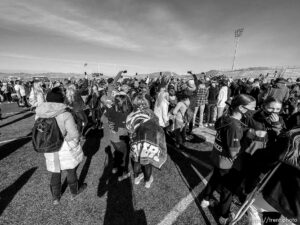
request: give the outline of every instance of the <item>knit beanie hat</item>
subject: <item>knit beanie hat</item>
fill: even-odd
[[[108,84],[112,83],[114,80],[113,78],[108,78],[107,81]]]
[[[58,87],[53,88],[50,92],[49,91],[46,97],[46,101],[48,102],[63,103],[64,103],[64,96],[61,89]]]

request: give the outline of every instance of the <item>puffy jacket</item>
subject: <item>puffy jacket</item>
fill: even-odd
[[[29,100],[29,102],[32,107],[36,107],[40,106],[44,101],[45,103],[45,95],[41,92],[34,92],[33,88],[30,93]]]
[[[228,98],[228,88],[227,86],[223,86],[220,90],[217,100],[217,107],[224,107],[226,106],[226,102]]]
[[[154,110],[154,114],[158,117],[159,121],[159,125],[162,127],[166,127],[169,121],[168,110],[169,106],[169,102],[163,97],[165,96],[158,96],[158,97],[155,104]],[[158,101],[161,97],[162,98],[160,103],[159,105]],[[166,93],[161,93],[158,95],[163,95]]]
[[[75,122],[71,113],[66,110],[66,105],[62,103],[57,103],[45,102],[36,108],[36,118],[50,118],[55,117],[60,130],[61,131],[65,141],[69,142],[72,141],[79,144],[79,138],[80,136]],[[61,170],[72,169],[76,167],[80,162],[74,158],[69,149],[63,148],[64,144],[61,149],[57,152],[51,153],[44,153],[46,160],[46,166],[48,171],[53,172],[60,172]]]

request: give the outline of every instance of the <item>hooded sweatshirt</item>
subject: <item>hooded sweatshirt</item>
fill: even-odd
[[[222,169],[229,169],[231,168],[236,157],[240,150],[241,146],[240,142],[243,136],[243,127],[242,123],[238,120],[234,118],[228,116],[224,116],[217,120],[215,127],[217,131],[215,141],[212,152],[212,159],[216,167]]]
[[[284,103],[285,102],[288,100],[289,96],[289,88],[283,83],[280,82],[276,83],[269,91],[268,96],[273,97],[278,100]]]

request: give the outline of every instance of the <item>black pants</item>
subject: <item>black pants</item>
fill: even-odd
[[[209,123],[215,123],[216,117],[217,117],[216,112],[217,114],[216,110],[217,112],[216,108],[216,104],[207,104],[206,108],[207,110],[206,122]]]
[[[82,110],[75,112],[74,113],[75,120],[78,128],[79,133],[83,135],[84,135],[84,130],[88,124],[88,119],[86,113]]]
[[[93,109],[91,109],[92,118],[93,124],[94,125],[98,126],[100,122],[100,112],[98,111],[101,111],[97,108]]]
[[[114,160],[113,167],[118,169],[119,176],[120,175],[122,175],[124,173],[128,173],[129,155],[129,137],[123,136],[121,136],[120,139],[121,139],[120,142],[112,142],[111,140],[112,145],[114,148],[115,149],[114,154]]]
[[[67,180],[68,184],[72,184],[76,182],[77,180],[76,168],[67,170],[66,169],[67,173]],[[59,173],[51,173],[51,177],[50,184],[52,186],[60,186],[61,184],[61,172]]]
[[[25,107],[29,107],[28,100],[27,102],[27,97],[25,96],[21,96],[20,102],[22,102],[24,106]]]
[[[212,197],[213,199],[213,193],[220,185],[220,201],[219,205],[220,211],[220,216],[226,218],[229,216],[232,199],[233,196],[231,191],[224,185],[225,183],[226,182],[230,183],[230,180],[226,180],[228,175],[230,171],[230,169],[220,169],[215,167],[213,171],[213,173],[207,185],[203,191],[203,199],[209,201]]]
[[[146,165],[142,165],[138,162],[134,162],[134,168],[133,166],[134,176],[135,178],[138,177],[141,172],[143,172],[144,176],[144,178],[146,182],[149,181],[152,174],[152,165],[150,164]]]
[[[185,137],[184,133],[181,128],[177,128],[179,129],[176,129],[175,128],[174,133],[176,140],[177,143],[182,145],[184,143]]]
[[[4,101],[12,102],[12,100],[11,93],[5,93],[4,96]]]

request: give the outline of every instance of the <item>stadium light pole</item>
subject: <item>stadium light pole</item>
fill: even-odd
[[[233,71],[235,63],[236,55],[239,43],[239,40],[242,34],[243,34],[244,28],[240,28],[236,30],[235,31],[235,44],[234,55],[232,65],[232,71]]]

